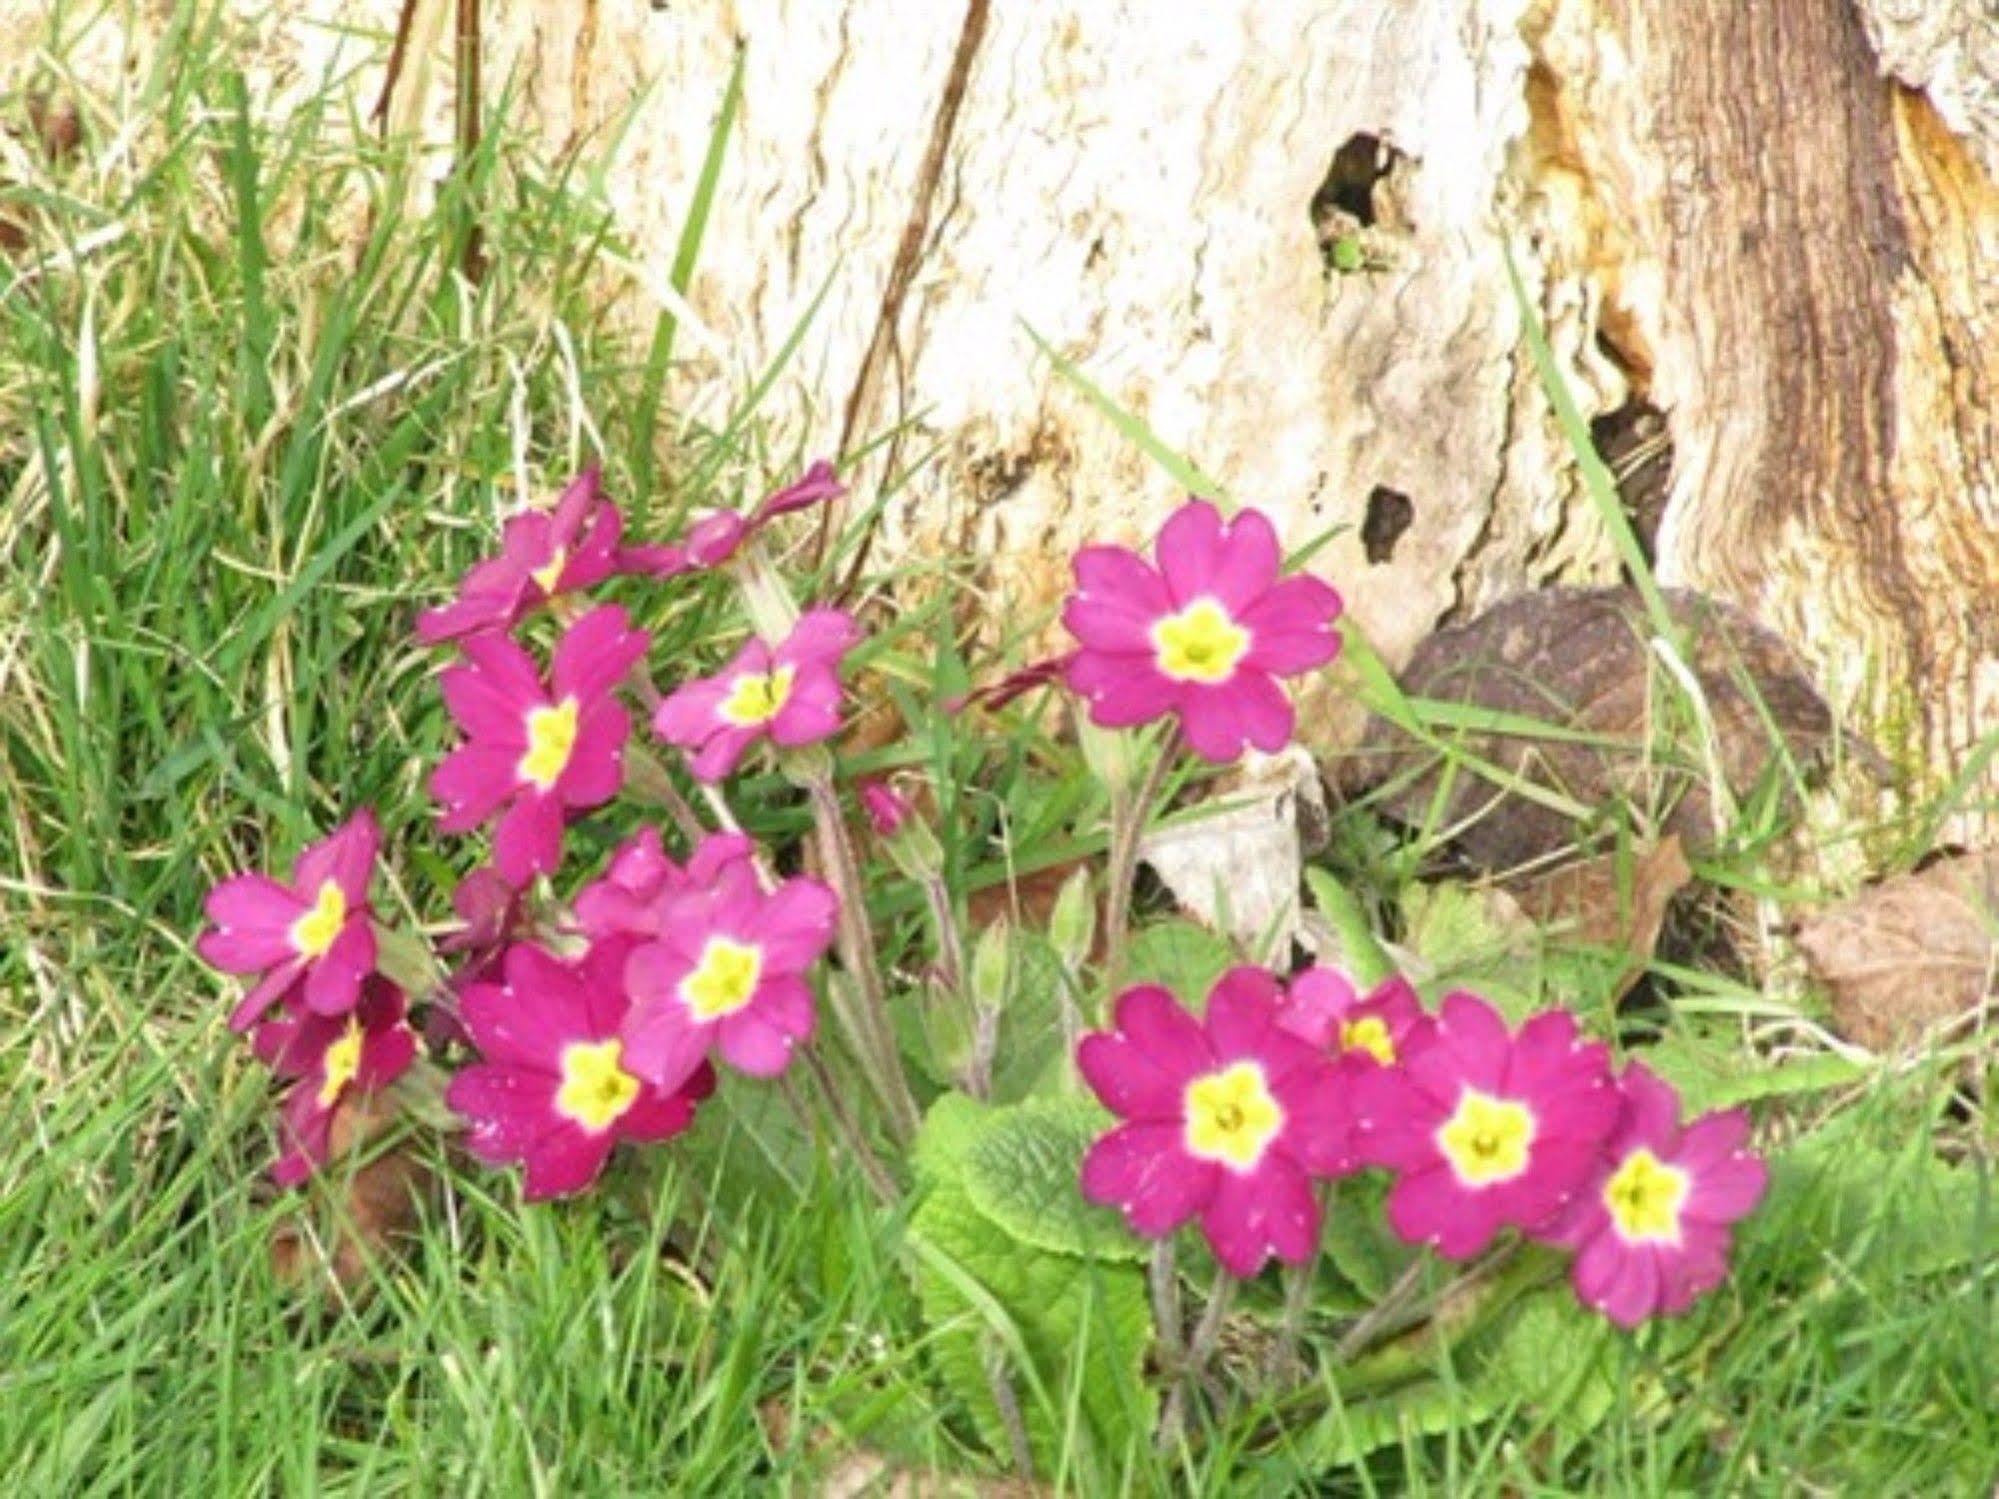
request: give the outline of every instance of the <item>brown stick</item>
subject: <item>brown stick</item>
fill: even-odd
[[[482,278],[485,266],[481,229],[469,179],[481,138],[481,21],[480,0],[456,0],[455,62],[457,67],[455,111],[457,166],[467,220],[465,239],[460,258],[460,270],[468,282],[476,283]]]
[[[904,300],[915,276],[930,227],[932,204],[963,100],[972,63],[988,22],[990,0],[968,0],[964,21],[919,168],[909,214],[884,289],[876,324],[846,406],[838,450],[843,459],[850,450],[854,434],[873,406],[876,387],[891,352],[898,352],[896,332]],[[825,557],[838,503],[824,507],[812,554],[814,566]],[[836,597],[845,595],[865,563],[875,530],[871,526]],[[892,469],[897,444],[892,441],[886,464]]]
[[[422,0],[403,0],[398,15],[395,32],[380,92],[370,112],[370,121],[386,138],[391,103],[405,65],[415,13]]]

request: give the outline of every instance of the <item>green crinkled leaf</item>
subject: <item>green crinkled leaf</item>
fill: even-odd
[[[1149,1251],[1112,1210],[1089,1203],[1082,1195],[1077,1179],[1083,1154],[1111,1121],[1099,1106],[1081,1098],[1035,1100],[989,1112],[962,1159],[963,1182],[975,1206],[1021,1243],[1056,1252],[1134,1262],[1146,1260]]]
[[[1530,1294],[1508,1310],[1476,1384],[1496,1400],[1515,1399],[1571,1437],[1584,1436],[1602,1422],[1619,1403],[1619,1388],[1613,1369],[1618,1349],[1617,1336],[1609,1323],[1579,1305],[1566,1286]]]
[[[1327,1469],[1352,1465],[1374,1452],[1459,1427],[1468,1427],[1491,1416],[1505,1403],[1479,1387],[1425,1380],[1370,1399],[1355,1401],[1326,1411],[1298,1441],[1294,1450],[1310,1469]]]
[[[1770,1190],[1762,1206],[1737,1230],[1745,1245],[1816,1245],[1843,1264],[1871,1263],[1906,1277],[1934,1274],[1999,1253],[1999,1187],[1975,1170],[1946,1164],[1931,1153],[1927,1137],[1893,1150],[1880,1140],[1881,1124],[1843,1122],[1805,1138],[1772,1161]]]
[[[961,1173],[964,1154],[977,1137],[990,1111],[989,1106],[962,1093],[948,1092],[936,1098],[927,1112],[913,1146],[912,1161],[920,1181],[927,1184],[957,1180]]]
[[[1124,978],[1126,985],[1161,984],[1174,992],[1193,1012],[1203,1012],[1207,993],[1217,979],[1238,961],[1228,941],[1202,926],[1184,920],[1171,920],[1146,927],[1133,934],[1128,950]]]
[[[1692,1115],[1763,1099],[1800,1095],[1850,1084],[1867,1076],[1865,1065],[1828,1053],[1771,1063],[1747,1049],[1691,1034],[1675,1034],[1637,1054],[1643,1062],[1678,1091],[1685,1113]]]
[[[1372,1175],[1350,1178],[1340,1184],[1330,1203],[1323,1233],[1324,1251],[1336,1269],[1370,1304],[1379,1300],[1423,1251],[1398,1239],[1387,1224],[1384,1205],[1389,1185],[1386,1176]]]
[[[1156,1396],[1141,1377],[1151,1326],[1143,1275],[1132,1266],[1050,1252],[1019,1243],[976,1207],[962,1184],[946,1180],[934,1186],[910,1222],[914,1278],[939,1373],[973,1416],[983,1440],[998,1455],[1010,1453],[1009,1438],[988,1371],[1000,1369],[1014,1393],[1038,1472],[1053,1473],[1064,1460],[1073,1476],[1078,1436],[1088,1439],[1108,1473],[1124,1467],[1128,1455],[1147,1440],[1156,1416]]]
[[[1544,966],[1535,959],[1539,940],[1516,913],[1509,919],[1510,898],[1499,892],[1454,882],[1410,885],[1403,895],[1401,903],[1405,946],[1421,957],[1431,970],[1431,977],[1418,987],[1432,1004],[1451,989],[1472,989],[1492,1002],[1513,1023],[1540,1007],[1543,999],[1537,980]]]
[[[1000,1020],[992,1082],[992,1097],[1002,1103],[1027,1098],[1037,1091],[1062,1058],[1061,997],[1064,980],[1060,959],[1051,943],[1039,933],[1016,930],[1012,947],[1013,982],[1010,1000]]]

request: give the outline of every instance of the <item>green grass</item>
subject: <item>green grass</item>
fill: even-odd
[[[880,1209],[831,1141],[807,1137],[776,1092],[731,1084],[684,1143],[620,1161],[605,1189],[572,1205],[523,1209],[512,1176],[473,1170],[426,1135],[409,1144],[443,1181],[406,1253],[377,1263],[346,1298],[278,1279],[269,1244],[299,1213],[261,1179],[270,1149],[266,1079],[222,1024],[233,990],[191,955],[205,888],[230,871],[276,864],[361,801],[381,811],[390,849],[376,899],[390,917],[437,924],[472,850],[433,838],[422,780],[448,733],[410,618],[491,543],[496,515],[595,456],[652,536],[693,505],[734,499],[797,456],[754,418],[759,387],[714,431],[657,408],[674,328],[602,267],[612,228],[584,164],[538,162],[502,128],[429,206],[424,167],[361,136],[337,87],[279,119],[232,77],[240,40],[202,7],[181,7],[176,40],[114,106],[50,55],[8,64],[5,125],[20,125],[30,88],[80,105],[85,149],[0,186],[0,213],[30,227],[31,246],[0,261],[0,1115],[0,1476],[5,1492],[739,1492],[812,1485],[853,1450],[954,1474],[997,1472],[970,1413],[935,1375],[939,1338],[910,1291],[906,1209]],[[1790,1151],[1728,1286],[1687,1319],[1630,1340],[1599,1330],[1538,1346],[1502,1307],[1463,1344],[1406,1349],[1406,1426],[1360,1444],[1333,1375],[1278,1397],[1231,1378],[1189,1456],[1068,1453],[1065,1481],[1084,1492],[1985,1493],[1999,1464],[1989,1115],[1948,1069],[1842,1078],[1761,1105],[1765,1137]],[[999,743],[934,707],[968,676],[943,600],[908,616],[871,657],[916,732],[862,764],[916,763],[969,809],[941,830],[957,892],[1101,848],[1102,793],[1028,706]],[[1796,1002],[1692,974],[1666,1024],[1720,1049],[1795,1043]],[[731,631],[716,588],[623,591],[658,640],[655,662],[715,654]],[[1342,814],[1331,862],[1389,906],[1430,850],[1385,846],[1365,805]],[[803,824],[774,778],[749,778],[737,795],[750,825],[781,840]],[[921,933],[914,892],[885,888],[879,912],[897,956]],[[672,278],[686,286],[720,164],[704,174]],[[475,206],[491,269],[476,287],[453,272]],[[1449,753],[1449,715],[1395,699]],[[1553,992],[1580,980],[1551,961],[1521,981]],[[1335,1337],[1351,1307],[1315,1311],[1314,1338]],[[1488,1378],[1496,1344],[1534,1377]],[[603,818],[580,837],[602,848],[624,828]],[[1050,1380],[1057,1424],[1078,1391]],[[1749,863],[1715,872],[1758,887]]]

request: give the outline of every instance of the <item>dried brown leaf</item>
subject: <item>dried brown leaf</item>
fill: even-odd
[[[1484,708],[1615,739],[1618,747],[1602,747],[1533,736],[1467,733],[1467,752],[1591,809],[1621,797],[1672,807],[1663,826],[1697,849],[1713,835],[1705,771],[1670,771],[1646,751],[1655,713],[1657,664],[1648,650],[1649,628],[1642,603],[1630,589],[1545,589],[1507,599],[1467,624],[1438,632],[1419,647],[1400,681],[1411,696]],[[1689,663],[1715,722],[1720,774],[1734,795],[1746,795],[1772,760],[1765,710],[1800,766],[1818,762],[1833,732],[1830,712],[1784,643],[1737,608],[1688,591],[1668,589],[1665,602],[1688,643]],[[1551,856],[1574,844],[1578,830],[1572,819],[1460,767],[1442,807],[1462,854],[1484,870],[1507,870]],[[1384,799],[1384,809],[1406,823],[1427,818],[1445,773],[1432,751],[1379,720],[1369,728],[1367,778],[1375,783],[1411,776]],[[1704,758],[1690,743],[1680,758],[1699,766]]]
[[[344,1163],[350,1155],[371,1149],[394,1125],[399,1115],[392,1094],[363,1095],[342,1105],[335,1115],[328,1161],[302,1200],[301,1214],[274,1230],[269,1251],[279,1280],[299,1286],[318,1281],[330,1303],[365,1295],[371,1283],[371,1265],[382,1256],[396,1253],[416,1227],[422,1206],[436,1185],[429,1167],[404,1147],[389,1147],[349,1172]]]
[[[1669,834],[1653,848],[1630,856],[1614,853],[1574,862],[1532,879],[1510,883],[1509,889],[1528,916],[1572,946],[1626,952],[1630,960],[1616,979],[1613,996],[1621,998],[1641,976],[1655,951],[1671,900],[1693,877],[1678,835]]]
[[[1813,974],[1828,990],[1836,1026],[1843,1034],[1871,1049],[1886,1050],[1917,1043],[1936,1028],[1970,1014],[1993,993],[1995,966],[1999,966],[1999,851],[1947,858],[1917,872],[1888,879],[1798,923],[1793,935]]]

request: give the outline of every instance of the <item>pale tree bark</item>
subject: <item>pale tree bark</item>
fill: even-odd
[[[769,412],[816,447],[910,421],[903,461],[938,445],[891,518],[890,547],[948,547],[977,558],[994,613],[1021,620],[1053,605],[1074,543],[1145,534],[1178,491],[1035,354],[1028,325],[1232,492],[1273,512],[1293,543],[1343,525],[1320,559],[1383,654],[1398,663],[1435,627],[1527,586],[1614,578],[1615,563],[1526,354],[1503,263],[1510,244],[1575,394],[1629,474],[1629,498],[1665,577],[1731,598],[1798,645],[1847,715],[1919,778],[1942,778],[1999,719],[1999,186],[1999,30],[1982,0],[1225,0],[1201,6],[1112,0],[760,0],[651,6],[628,0],[484,0],[487,98],[506,92],[552,152],[618,147],[604,185],[653,285],[662,281],[737,46],[746,48],[743,104],[670,395],[676,409],[713,417],[827,295]],[[448,142],[453,0],[420,0],[393,119]],[[327,14],[392,29],[395,4],[290,0],[266,34],[265,64],[306,77],[334,50]],[[1306,717],[1320,743],[1341,743],[1359,727],[1337,693]]]

